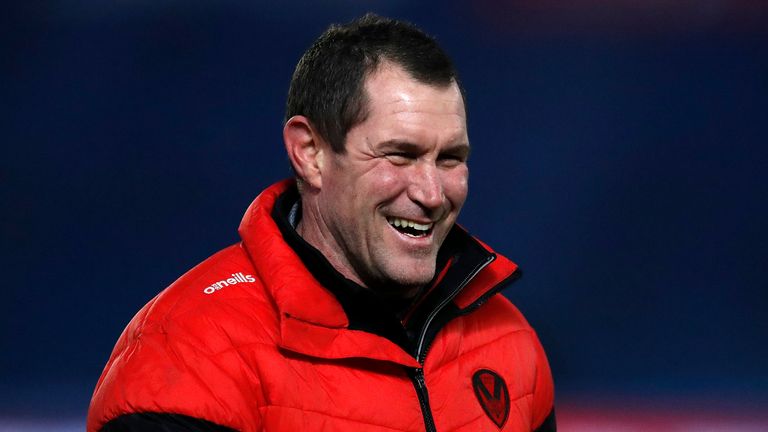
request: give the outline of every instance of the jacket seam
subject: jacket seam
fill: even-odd
[[[504,338],[506,338],[515,334],[523,332],[531,334],[534,330],[527,328],[523,328],[521,329],[513,330],[508,332],[478,346],[471,349],[467,351],[463,351],[455,358],[449,361],[444,363],[436,368],[430,371],[430,374],[436,373],[442,369],[454,363],[464,356],[480,349],[482,349],[491,344],[495,343]]]
[[[470,420],[462,424],[457,426],[456,429],[460,429],[466,427],[466,426],[475,422],[485,417],[483,414],[479,414]]]
[[[289,406],[273,404],[268,404],[258,408],[261,411],[265,410],[271,407],[285,409],[297,410],[306,413],[310,413],[332,418],[344,420],[361,424],[369,425],[379,427],[390,430],[397,431],[404,431],[404,429],[399,429],[384,425],[364,421],[347,417],[338,416],[323,412],[310,409],[300,408]],[[262,419],[265,417],[262,413]]]

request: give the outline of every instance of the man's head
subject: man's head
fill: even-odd
[[[409,296],[434,277],[437,252],[454,223],[467,195],[468,171],[466,161],[469,151],[464,100],[450,62],[434,41],[410,25],[370,16],[343,27],[331,27],[304,55],[294,75],[284,136],[286,148],[297,175],[302,181],[303,214],[298,233],[324,254],[339,272],[364,286],[382,293]],[[325,94],[328,100],[313,101],[301,91]],[[319,80],[314,89],[307,78],[312,76]],[[321,63],[326,71],[311,70]]]
[[[306,116],[335,152],[344,152],[345,137],[350,128],[364,119],[367,113],[367,101],[363,81],[385,61],[399,65],[419,82],[440,86],[456,83],[461,88],[456,72],[450,59],[435,40],[411,24],[368,14],[345,25],[332,25],[308,48],[298,63],[293,75],[287,99],[285,121],[296,115]]]

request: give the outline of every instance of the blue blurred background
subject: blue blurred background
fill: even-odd
[[[520,264],[526,276],[506,292],[539,332],[553,366],[561,421],[574,430],[612,412],[618,419],[660,411],[717,413],[749,422],[768,412],[768,276],[768,4],[762,1],[501,1],[402,1],[118,1],[75,0],[7,3],[0,17],[0,141],[3,155],[0,162],[2,296],[0,302],[0,429],[81,429],[92,389],[121,330],[142,305],[191,266],[238,239],[236,229],[246,207],[262,188],[290,174],[280,139],[284,101],[293,67],[311,41],[332,22],[345,22],[368,11],[412,21],[436,37],[453,57],[467,89],[472,158],[470,196],[460,220],[469,230]]]

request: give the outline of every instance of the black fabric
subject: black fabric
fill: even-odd
[[[523,273],[518,267],[513,273],[499,283],[492,289],[485,293],[469,305],[462,309],[456,309],[458,315],[465,315],[472,312],[477,309],[490,299],[493,295],[497,294],[514,282],[521,278]]]
[[[557,429],[556,424],[555,412],[554,407],[550,413],[544,421],[538,428],[533,431],[535,432],[556,432]]]
[[[289,215],[296,202],[300,199],[297,189],[292,186],[276,200],[272,215],[286,242],[297,254],[314,277],[336,297],[347,315],[351,329],[366,331],[386,338],[415,356],[420,332],[434,309],[447,298],[452,298],[476,273],[477,269],[492,261],[496,256],[489,252],[460,227],[456,226],[452,228],[438,253],[436,268],[441,270],[450,265],[440,283],[424,296],[418,296],[413,300],[392,299],[378,295],[341,275],[318,250],[304,240],[296,231],[289,221]],[[450,320],[455,314],[432,322],[429,328],[431,334],[436,334],[442,325]],[[400,319],[414,304],[419,306],[404,324]],[[450,303],[446,309],[455,311],[455,307]],[[299,206],[296,221],[301,218]],[[431,287],[434,281],[426,285]]]
[[[104,425],[99,432],[233,432],[236,430],[201,419],[177,414],[146,412],[144,413],[136,413],[123,415],[115,418]]]

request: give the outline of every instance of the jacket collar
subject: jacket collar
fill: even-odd
[[[298,197],[294,181],[286,180],[269,187],[254,200],[242,220],[239,231],[257,273],[271,295],[280,315],[280,346],[299,353],[324,358],[340,358],[363,357],[390,361],[415,368],[414,336],[434,307],[448,296],[452,298],[452,310],[458,314],[469,312],[501,288],[500,284],[516,272],[516,265],[473,238],[458,226],[451,231],[439,254],[438,262],[442,268],[428,292],[414,302],[410,311],[399,317],[397,313],[402,306],[385,301],[370,291],[345,278],[331,266],[322,254],[298,236],[288,220],[291,207]],[[472,274],[472,269],[483,268],[478,274]]]

